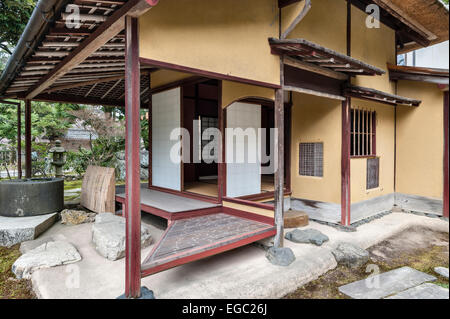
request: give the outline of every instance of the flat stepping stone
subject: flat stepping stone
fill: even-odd
[[[96,216],[96,220],[92,227],[92,242],[94,245],[97,252],[104,257],[113,261],[125,257],[126,232],[125,227],[126,223],[125,218],[109,213],[101,213]],[[147,247],[152,243],[152,239],[149,228],[143,225],[141,227],[141,248]]]
[[[309,244],[310,243],[315,245],[320,246],[325,242],[329,240],[328,236],[325,235],[319,231],[314,229],[310,229],[302,230],[296,229],[294,230],[289,232],[284,235],[286,239],[296,243],[305,243]]]
[[[398,293],[405,290],[419,285],[426,282],[435,281],[436,277],[432,276],[409,267],[403,267],[377,275],[339,287],[340,292],[354,299],[378,299],[387,297]]]
[[[287,228],[293,228],[304,227],[308,225],[309,223],[309,219],[308,215],[304,212],[300,211],[290,210],[284,213],[284,227]]]
[[[290,248],[285,247],[279,248],[272,247],[267,250],[266,254],[266,258],[274,265],[283,266],[288,266],[293,262],[295,261],[295,256]]]
[[[26,278],[30,280],[32,272],[38,269],[51,267],[73,263],[80,261],[81,257],[76,248],[70,243],[63,241],[51,241],[43,244],[19,257],[14,263],[12,267],[12,271],[18,279]]]
[[[389,297],[385,299],[449,299],[449,289],[444,288],[435,284],[429,283],[425,283],[418,286],[408,289],[397,294]]]
[[[449,279],[449,269],[444,267],[435,267],[434,270],[437,274],[441,275],[441,276],[446,278]]]
[[[24,217],[6,217],[0,216],[0,246],[9,247],[25,241],[33,240],[53,225],[57,219],[57,213],[52,213],[52,214]]]

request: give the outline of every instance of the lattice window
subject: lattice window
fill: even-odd
[[[201,128],[201,134],[200,139],[203,134],[204,131],[209,128],[218,128],[218,118],[200,116]],[[210,154],[206,154],[203,156],[203,160],[213,160],[217,161],[217,158],[218,154],[214,154],[214,150],[216,149],[217,150],[218,145],[214,145],[215,147],[211,150]],[[210,139],[201,139],[201,149],[200,156],[202,156],[202,152],[204,147],[210,143],[213,139],[212,135],[211,137],[210,135]],[[217,144],[218,140],[214,140],[214,143]]]
[[[376,156],[376,112],[362,109],[358,109],[354,108],[356,109],[351,109],[351,139],[350,144],[351,152],[351,156],[355,157],[362,156]]]
[[[378,157],[374,158],[368,158],[367,161],[367,184],[366,188],[368,189],[372,189],[380,187],[379,186],[379,162],[380,162]]]
[[[299,158],[300,156],[299,165],[299,171],[300,175],[305,176],[310,176],[323,177],[323,143],[300,143],[300,151]]]

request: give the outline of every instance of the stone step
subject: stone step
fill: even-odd
[[[435,284],[429,283],[425,283],[418,286],[408,289],[397,294],[389,297],[385,299],[449,299],[449,289],[444,288]]]
[[[426,282],[435,281],[436,277],[432,276],[409,267],[403,267],[377,275],[339,287],[340,292],[354,299],[378,299],[387,297],[422,284]]]
[[[290,210],[285,212],[284,213],[284,227],[287,228],[295,228],[307,226],[309,223],[309,219],[308,215],[304,212],[300,211]]]

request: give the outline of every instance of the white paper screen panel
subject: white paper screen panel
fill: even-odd
[[[244,163],[236,163],[235,159],[231,164],[227,155],[226,185],[228,197],[236,197],[248,195],[257,194],[261,192],[261,178],[260,149],[258,145],[258,130],[261,126],[261,105],[236,102],[231,105],[227,108],[227,128],[241,128],[245,130],[248,128],[255,130],[256,139],[250,138],[245,138],[239,142],[235,137],[233,143],[229,143],[229,135],[226,139],[226,154],[233,154],[234,159],[244,156]],[[256,161],[249,160],[249,152],[254,153]],[[228,136],[229,131],[225,132]]]
[[[170,135],[173,130],[180,127],[181,88],[176,88],[152,95],[152,185],[181,191],[181,163],[172,161],[170,157],[171,150],[178,141],[176,140],[170,140]]]

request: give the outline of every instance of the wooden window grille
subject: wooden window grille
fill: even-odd
[[[299,172],[301,176],[308,176],[323,177],[323,143],[300,143],[300,148]]]
[[[351,156],[354,157],[359,157],[376,156],[376,112],[362,109],[353,108],[351,111],[351,132],[350,136],[351,140],[350,142]]]
[[[371,189],[378,188],[379,186],[379,164],[380,162],[378,157],[374,157],[376,158],[368,158],[367,161],[367,189]]]

